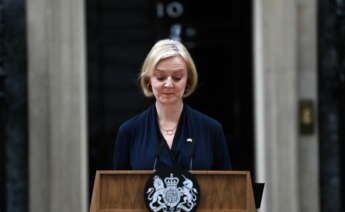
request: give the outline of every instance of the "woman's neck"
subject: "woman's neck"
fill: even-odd
[[[156,107],[157,113],[159,120],[160,124],[167,125],[169,125],[173,123],[177,123],[179,119],[183,109],[183,103],[182,101],[172,105],[167,105],[161,104],[158,102],[156,102]]]

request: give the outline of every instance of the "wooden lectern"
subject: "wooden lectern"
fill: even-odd
[[[196,211],[201,212],[221,211],[222,212],[256,212],[251,180],[250,173],[246,171],[191,171],[197,179],[200,187],[200,204]],[[148,210],[145,205],[144,200],[144,188],[147,180],[154,171],[97,171],[93,191],[90,209],[90,212],[147,212]]]

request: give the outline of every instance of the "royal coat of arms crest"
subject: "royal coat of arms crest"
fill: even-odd
[[[200,192],[197,182],[190,173],[186,174],[178,174],[171,172],[169,176],[164,177],[164,176],[158,174],[154,174],[152,178],[150,178],[146,186],[145,191],[145,200],[146,204],[150,211],[157,212],[190,212],[195,210],[198,204],[199,196]]]

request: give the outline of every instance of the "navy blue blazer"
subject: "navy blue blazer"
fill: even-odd
[[[119,129],[113,151],[113,169],[120,170],[151,170],[166,166],[177,167],[188,170],[231,170],[231,164],[227,145],[222,126],[219,122],[199,112],[184,104],[171,149],[168,146],[164,138],[159,129],[157,118],[157,112],[154,104],[147,109],[147,110],[122,124]]]

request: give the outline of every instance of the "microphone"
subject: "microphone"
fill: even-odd
[[[155,156],[153,168],[153,171],[156,171],[156,167],[158,156],[158,155],[156,152]]]
[[[193,168],[193,160],[195,156],[195,140],[192,144],[192,151],[190,157],[190,161],[189,170],[192,170]]]
[[[159,159],[159,157],[161,150],[164,146],[163,142],[160,142],[159,148],[158,149],[156,153],[155,154],[154,159],[153,170],[156,171],[156,168],[157,162]]]

